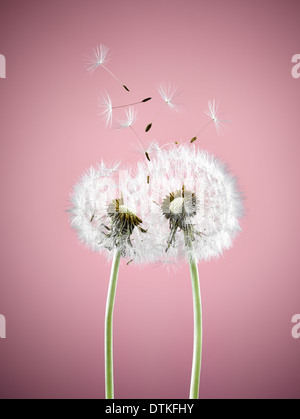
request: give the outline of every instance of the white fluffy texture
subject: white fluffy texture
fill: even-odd
[[[101,66],[106,62],[109,60],[108,54],[109,50],[109,48],[102,44],[100,44],[100,45],[93,49],[93,53],[91,57],[89,57],[87,65],[87,70],[92,73],[100,66]]]
[[[140,194],[149,199],[150,207],[146,205],[141,211],[142,217],[148,219],[153,229],[153,235],[148,235],[147,239],[152,240],[152,247],[160,250],[160,260],[179,260],[183,256],[189,257],[190,253],[185,247],[183,231],[177,230],[175,246],[172,246],[166,251],[170,231],[169,222],[161,210],[161,204],[164,198],[181,189],[184,184],[185,190],[196,194],[198,202],[197,214],[190,219],[194,227],[202,236],[196,234],[193,244],[193,255],[197,261],[210,259],[222,255],[223,251],[231,247],[235,236],[240,231],[239,220],[243,213],[242,199],[237,187],[236,180],[222,163],[209,153],[199,150],[193,145],[172,145],[162,149],[155,143],[150,147],[153,151],[150,162],[142,162],[137,165],[136,183],[140,185]],[[150,184],[145,180],[150,175]]]
[[[204,111],[205,114],[210,117],[212,121],[213,121],[219,136],[221,134],[221,130],[225,122],[229,122],[228,120],[220,119],[219,116],[218,108],[219,104],[217,104],[214,98],[213,101],[209,101],[208,103],[208,107],[209,107],[208,111]]]
[[[106,126],[109,127],[113,126],[112,125],[112,115],[113,111],[111,98],[110,97],[106,91],[104,96],[104,94],[103,94],[98,98],[99,107],[103,109],[101,112],[102,117],[104,117],[106,122]]]
[[[70,214],[70,219],[71,225],[77,232],[80,241],[86,244],[91,250],[104,253],[110,260],[114,251],[108,249],[112,244],[112,240],[105,236],[109,231],[106,227],[111,227],[111,219],[107,213],[108,206],[113,200],[118,199],[122,196],[126,207],[139,216],[137,204],[139,200],[135,194],[136,189],[129,172],[124,170],[120,170],[118,164],[109,167],[102,162],[97,168],[92,167],[87,171],[83,175],[79,181],[73,188],[70,199],[71,203]],[[157,259],[157,254],[152,248],[151,239],[145,240],[149,233],[142,233],[136,226],[131,236],[132,248],[127,242],[124,257],[134,263],[140,263],[151,262]],[[142,228],[147,229],[150,225],[143,221]]]
[[[116,125],[116,128],[119,129],[125,129],[132,126],[135,122],[137,119],[137,112],[134,107],[130,106],[129,107],[129,108],[125,110],[126,119],[124,120],[119,120]]]
[[[160,95],[163,100],[172,110],[177,111],[178,111],[178,107],[177,109],[178,104],[173,101],[182,93],[177,91],[177,87],[174,87],[169,83],[162,82],[158,87],[158,91]]]

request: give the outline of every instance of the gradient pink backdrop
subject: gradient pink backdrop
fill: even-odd
[[[7,59],[7,79],[0,79],[0,122],[1,258],[0,311],[7,319],[7,339],[0,340],[0,398],[104,398],[103,330],[106,294],[110,267],[101,256],[91,253],[79,244],[68,223],[68,194],[84,169],[103,158],[107,161],[118,158],[128,164],[140,158],[131,145],[137,142],[130,132],[108,130],[98,116],[97,97],[106,88],[118,103],[153,96],[135,127],[140,133],[161,103],[155,88],[160,81],[171,81],[183,90],[184,110],[177,116],[166,110],[157,121],[148,136],[162,144],[170,140],[191,138],[207,120],[203,113],[209,99],[216,98],[231,124],[221,138],[210,125],[202,134],[197,146],[211,151],[229,163],[246,196],[247,217],[242,221],[243,232],[236,241],[235,247],[219,260],[199,265],[204,313],[204,341],[201,398],[300,398],[300,341],[291,338],[292,316],[300,312],[299,249],[300,222],[299,165],[300,140],[299,134],[300,80],[291,77],[292,56],[300,52],[299,1],[191,1],[122,0],[98,1],[12,1],[0,3],[0,51]],[[187,266],[168,276],[163,269],[155,267],[144,269],[122,266],[118,286],[115,311],[115,394],[117,398],[184,398],[188,396],[192,350],[192,296]],[[128,94],[103,71],[88,76],[84,66],[86,56],[99,42],[108,45],[113,53],[110,66],[132,90]]]

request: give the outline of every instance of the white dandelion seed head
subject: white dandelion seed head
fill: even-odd
[[[116,125],[116,129],[125,129],[132,126],[136,121],[137,119],[137,112],[133,106],[129,106],[129,108],[125,110],[126,119],[122,120],[118,120]]]
[[[103,65],[105,62],[109,61],[109,55],[108,57],[109,49],[109,48],[102,44],[100,44],[100,45],[94,48],[92,54],[88,59],[87,66],[87,70],[91,73],[93,73],[98,67]]]
[[[221,134],[221,130],[225,123],[229,122],[228,120],[220,119],[221,114],[218,111],[219,103],[215,101],[215,99],[211,100],[213,101],[208,101],[208,110],[203,112],[214,122],[215,127],[219,136]]]
[[[100,113],[105,120],[107,128],[112,126],[112,117],[113,111],[111,98],[106,91],[105,94],[101,94],[101,95],[98,100],[99,107],[102,109]]]
[[[179,104],[175,102],[176,98],[182,94],[180,93],[182,92],[178,91],[178,88],[173,86],[169,83],[162,82],[158,87],[158,91],[160,95],[163,100],[172,110],[177,111],[178,111],[178,106]]]
[[[137,264],[151,262],[157,257],[155,251],[151,250],[151,239],[145,240],[148,232],[149,223],[143,221],[139,215],[139,198],[131,173],[127,170],[121,170],[118,164],[108,166],[103,162],[97,167],[92,167],[82,175],[79,181],[73,188],[70,198],[71,207],[69,211],[71,227],[76,230],[79,240],[92,250],[98,252],[103,253],[111,260],[114,248],[119,248],[123,257],[127,258]]]
[[[178,146],[172,145],[168,148],[154,147],[157,151],[150,162],[140,162],[137,167],[136,182],[141,185],[140,194],[144,196],[149,196],[148,205],[142,209],[141,214],[154,228],[152,238],[153,246],[161,252],[160,260],[177,260],[192,253],[196,260],[207,260],[222,255],[224,250],[232,246],[234,237],[240,230],[239,219],[243,213],[243,204],[235,179],[221,162],[212,155],[193,146],[182,145]],[[145,179],[148,175],[151,180],[148,184]],[[150,234],[146,239],[150,239]]]

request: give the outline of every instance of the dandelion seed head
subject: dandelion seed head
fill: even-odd
[[[169,206],[170,212],[176,215],[181,214],[183,210],[184,200],[185,199],[181,197],[177,197],[171,202]]]
[[[92,167],[84,173],[80,179],[74,186],[70,198],[70,224],[76,230],[79,240],[85,244],[91,250],[105,254],[108,259],[112,258],[114,249],[118,248],[124,258],[132,259],[134,264],[147,263],[157,259],[157,253],[155,249],[151,249],[151,240],[145,240],[148,233],[149,221],[144,222],[139,214],[139,197],[134,187],[128,187],[133,181],[130,171],[122,172],[119,163],[109,166],[102,162],[96,167]]]
[[[239,220],[243,213],[242,199],[234,177],[230,174],[226,166],[212,155],[198,149],[193,145],[171,145],[167,147],[152,147],[157,150],[151,159],[151,165],[141,162],[138,167],[136,175],[140,182],[144,182],[145,176],[149,175],[151,179],[151,184],[146,186],[150,201],[154,201],[158,204],[146,209],[141,214],[142,219],[151,218],[151,225],[155,226],[155,234],[153,246],[160,249],[168,260],[177,260],[184,256],[189,257],[192,251],[196,260],[205,260],[222,255],[223,251],[231,247],[235,236],[240,230]],[[145,190],[140,192],[145,195]]]

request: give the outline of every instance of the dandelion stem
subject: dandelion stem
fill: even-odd
[[[105,389],[106,399],[114,399],[114,389],[113,366],[113,314],[115,297],[120,263],[121,253],[119,249],[116,249],[114,254],[108,291],[106,307],[105,324]]]
[[[196,137],[210,124],[213,122],[213,119],[209,119],[211,120],[207,122],[200,130],[197,134]]]
[[[199,397],[200,376],[201,372],[202,344],[202,319],[201,296],[198,271],[197,262],[191,254],[189,261],[193,295],[194,319],[194,338],[193,357],[191,378],[190,391],[190,399],[198,399]]]
[[[129,89],[122,83],[120,79],[105,66],[102,64],[100,65],[117,81],[125,88],[125,90],[129,91]]]
[[[167,102],[165,102],[160,109],[154,118],[153,117],[152,124],[154,122],[161,113],[165,107],[166,103]]]
[[[153,123],[161,113],[163,110],[166,104],[166,102],[164,102],[164,103],[156,115],[153,119],[151,123],[148,124],[145,130],[145,132],[148,132],[151,128]]]
[[[213,119],[209,119],[211,120],[207,122],[200,130],[190,141],[192,143],[196,141],[198,136],[199,136],[199,135],[207,126],[213,122],[215,121]]]
[[[151,161],[149,155],[149,154],[145,148],[138,134],[134,128],[130,125],[129,126],[137,138],[139,142],[141,147],[143,148],[144,152],[145,155],[148,161]]]
[[[123,108],[136,105],[147,102],[147,101],[151,100],[151,98],[147,98],[141,101],[136,102],[131,104],[124,105],[114,106],[111,108],[114,109]]]

